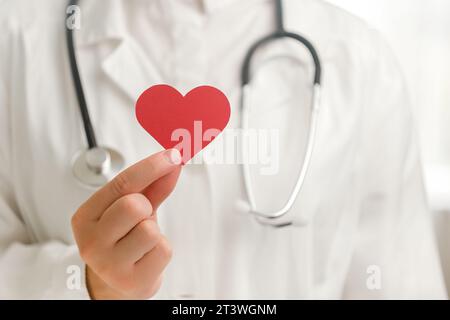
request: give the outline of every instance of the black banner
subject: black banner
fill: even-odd
[[[61,319],[77,317],[84,319],[97,314],[103,318],[107,316],[142,319],[177,319],[182,320],[187,319],[191,320],[214,319],[301,319],[327,316],[332,317],[341,316],[348,317],[353,316],[359,319],[372,318],[383,319],[387,317],[396,316],[403,318],[408,315],[428,317],[433,314],[448,314],[447,309],[450,305],[448,301],[359,301],[256,301],[242,300],[230,301],[197,300],[193,301],[0,301],[1,311],[9,315],[11,310],[16,317],[30,313],[34,316],[40,315],[49,318],[53,317]]]

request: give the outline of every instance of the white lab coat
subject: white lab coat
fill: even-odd
[[[323,95],[315,149],[306,183],[289,216],[295,226],[277,229],[262,225],[235,204],[245,198],[240,166],[229,164],[187,165],[174,192],[158,213],[162,229],[172,243],[174,254],[156,298],[332,298],[442,298],[446,297],[429,213],[424,193],[420,164],[407,95],[401,74],[391,52],[377,34],[356,18],[332,6],[316,0],[285,0],[286,29],[304,34],[316,46],[323,63]],[[68,65],[64,34],[64,0],[2,0],[0,4],[0,223],[0,298],[89,298],[82,277],[80,289],[67,284],[73,266],[84,268],[73,239],[70,223],[72,213],[93,193],[78,184],[71,174],[71,162],[75,153],[86,145]],[[229,128],[236,128],[239,117],[240,69],[245,53],[253,42],[274,29],[272,1],[258,0],[239,1],[123,0],[83,1],[81,27],[77,34],[77,48],[83,80],[94,126],[100,143],[122,151],[129,165],[162,148],[138,125],[134,115],[134,103],[141,92],[152,84],[169,83],[184,92],[200,84],[214,85],[224,91],[230,99],[232,112]],[[312,69],[311,59],[302,47],[289,41],[281,41],[259,51],[254,61],[265,70],[254,75],[255,89],[251,126],[258,128],[278,128],[280,137],[279,174],[264,177],[251,170],[256,197],[261,209],[273,209],[282,205],[289,195],[304,152]],[[275,54],[286,55],[287,59],[269,60]],[[225,135],[212,143],[219,146]]]

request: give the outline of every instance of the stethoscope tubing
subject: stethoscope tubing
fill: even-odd
[[[256,202],[251,180],[249,163],[242,163],[242,169],[243,179],[249,205],[249,212],[256,217],[259,222],[277,227],[290,225],[290,222],[280,222],[280,218],[284,217],[292,208],[305,181],[307,173],[309,169],[315,143],[321,92],[321,81],[322,71],[320,58],[313,44],[304,37],[296,33],[286,31],[284,27],[283,16],[282,0],[275,0],[275,16],[277,27],[275,32],[264,37],[251,46],[245,57],[241,72],[241,83],[242,87],[240,103],[241,105],[241,126],[244,131],[248,128],[250,110],[252,103],[248,101],[251,97],[250,93],[251,81],[251,64],[253,56],[259,48],[273,41],[286,38],[294,39],[307,48],[312,58],[315,67],[312,91],[313,91],[310,114],[310,126],[307,139],[307,143],[302,166],[297,177],[296,183],[287,201],[281,209],[271,212],[263,212],[257,209]],[[244,155],[246,150],[241,150]]]
[[[95,131],[92,123],[88,108],[84,89],[82,84],[81,77],[77,61],[75,46],[74,35],[74,30],[66,26],[66,36],[68,55],[72,78],[74,85],[78,102],[79,110],[82,118],[88,149],[93,149],[98,147]],[[79,4],[79,0],[69,0],[69,6],[76,6]]]
[[[261,223],[276,226],[280,226],[280,222],[278,220],[290,212],[304,184],[310,165],[315,144],[319,110],[320,106],[321,88],[320,84],[313,84],[312,106],[310,112],[310,126],[307,139],[306,149],[302,166],[297,177],[296,183],[291,194],[281,209],[271,212],[263,212],[258,210],[251,181],[250,170],[250,164],[245,162],[242,165],[242,172],[244,180],[244,186],[246,191],[249,204],[249,213],[257,217]],[[243,89],[243,93],[241,101],[243,105],[242,110],[241,125],[244,132],[248,129],[249,117],[251,103],[251,99],[246,97],[251,97],[249,83]],[[248,151],[243,149],[241,151],[243,155]],[[290,223],[283,222],[283,226]],[[244,148],[243,142],[240,147]]]

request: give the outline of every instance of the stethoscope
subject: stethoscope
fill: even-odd
[[[259,48],[273,41],[285,38],[296,40],[307,48],[312,57],[315,67],[312,91],[313,91],[310,116],[310,123],[305,154],[302,165],[298,174],[296,183],[288,199],[282,208],[276,211],[264,212],[257,209],[250,174],[250,163],[242,163],[242,173],[248,202],[246,210],[257,217],[259,222],[278,227],[289,225],[291,222],[280,222],[280,219],[290,211],[304,183],[309,167],[314,145],[320,99],[321,81],[321,65],[319,57],[313,45],[301,35],[286,31],[284,27],[283,16],[282,0],[275,0],[275,10],[277,26],[275,32],[259,40],[251,46],[245,57],[241,73],[241,83],[242,87],[240,104],[241,112],[241,126],[244,131],[248,128],[250,107],[249,98],[251,87],[250,69],[252,58]],[[84,186],[91,188],[99,188],[109,181],[123,169],[125,164],[124,158],[121,153],[113,149],[98,145],[94,129],[90,117],[78,67],[74,46],[73,30],[66,27],[67,44],[70,67],[87,142],[87,149],[81,150],[75,155],[72,165],[74,177]],[[79,0],[69,0],[69,6],[78,5]]]

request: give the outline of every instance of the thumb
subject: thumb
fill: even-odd
[[[161,204],[171,193],[175,187],[179,177],[181,170],[181,166],[180,166],[168,174],[160,178],[147,187],[143,192],[143,193],[150,201],[155,212]]]

